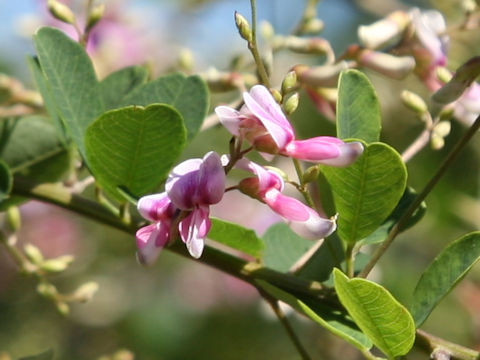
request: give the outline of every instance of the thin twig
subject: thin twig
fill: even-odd
[[[256,4],[255,0],[250,0],[252,17],[252,34],[251,41],[248,42],[248,47],[252,54],[254,58],[260,78],[262,83],[268,88],[270,88],[270,82],[263,61],[260,56],[257,46],[256,35]]]

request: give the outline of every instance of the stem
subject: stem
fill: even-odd
[[[315,208],[315,206],[312,198],[309,192],[305,189],[305,185],[303,177],[303,172],[302,168],[298,159],[292,158],[294,165],[298,178],[300,185],[300,186],[296,188],[299,190],[305,199],[307,203],[310,207]]]
[[[345,260],[346,264],[346,275],[351,278],[354,277],[354,254],[353,249],[354,251],[354,245],[350,244],[348,244],[346,250],[346,256]]]
[[[448,155],[437,171],[422,191],[416,198],[414,202],[409,206],[397,223],[393,226],[384,242],[377,249],[372,256],[369,262],[358,276],[363,278],[367,277],[369,273],[391,244],[415,211],[421,204],[426,197],[432,190],[462,150],[480,127],[480,116],[478,116],[474,123],[457,143]]]
[[[270,88],[270,84],[268,76],[263,62],[259,54],[257,46],[256,35],[256,4],[255,0],[250,0],[252,17],[252,36],[251,41],[248,42],[248,47],[251,52],[256,64],[257,68],[261,81],[266,87]]]
[[[433,355],[433,354],[442,352],[449,355],[449,359],[456,360],[480,360],[480,353],[476,351],[451,342],[435,336],[424,331],[420,329],[417,329],[416,334],[416,338],[415,345],[429,353]],[[441,356],[436,358],[441,359]]]
[[[403,161],[406,163],[412,158],[422,149],[428,144],[430,139],[431,131],[430,129],[424,129],[414,142],[403,152],[401,156]]]
[[[259,291],[262,296],[269,304],[282,325],[286,331],[290,339],[299,353],[303,360],[310,360],[312,359],[306,351],[292,327],[290,323],[284,313],[281,309],[277,300],[260,290]]]

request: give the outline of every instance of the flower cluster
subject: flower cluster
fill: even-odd
[[[216,152],[210,152],[202,159],[193,159],[185,161],[174,168],[167,179],[164,193],[142,197],[138,203],[138,210],[143,217],[154,223],[138,230],[137,237],[138,254],[141,262],[150,263],[155,260],[162,248],[178,234],[193,257],[197,258],[201,256],[204,246],[204,240],[210,229],[209,206],[220,202],[225,191],[226,169],[232,158],[226,155],[220,157]],[[236,137],[241,141],[246,140],[268,160],[277,154],[306,161],[334,166],[348,166],[363,152],[363,145],[359,142],[346,143],[339,139],[325,136],[302,140],[297,140],[291,125],[267,88],[258,84],[244,94],[244,105],[239,111],[225,106],[219,106],[215,110],[222,124]],[[266,204],[275,212],[285,219],[293,231],[308,239],[321,239],[329,235],[336,229],[335,218],[331,219],[323,218],[313,209],[296,199],[283,194],[285,183],[279,174],[245,158],[234,160],[235,167],[248,171],[255,176],[242,179],[236,188],[245,194]]]

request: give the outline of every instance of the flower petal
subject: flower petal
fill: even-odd
[[[240,112],[227,106],[219,106],[214,109],[221,123],[231,134],[235,136],[240,136],[239,131],[240,121],[242,116]]]
[[[280,149],[284,148],[288,142],[294,139],[294,134],[293,129],[281,109],[268,90],[268,89],[261,85],[255,85],[250,91],[250,93],[245,92],[243,95],[244,101],[251,113],[257,117],[268,131],[275,142]]]
[[[318,162],[329,159],[340,157],[340,146],[344,144],[344,142],[334,137],[316,137],[305,140],[296,140],[291,142],[287,145],[283,154],[298,159],[313,162]]]
[[[332,219],[328,219],[320,217],[313,209],[309,208],[308,207],[309,217],[306,221],[287,221],[287,222],[292,230],[299,235],[307,239],[314,240],[320,239],[324,238],[333,233],[336,229],[336,218]]]
[[[339,147],[340,153],[338,157],[330,159],[323,160],[321,161],[317,161],[317,163],[338,167],[343,167],[347,166],[351,164],[363,153],[364,149],[363,144],[359,142],[351,142],[349,143],[345,143]]]
[[[162,225],[159,223],[149,225],[141,228],[137,231],[136,235],[138,251],[137,252],[137,257],[140,263],[144,265],[149,265],[153,264],[158,257],[161,251],[168,241],[168,230],[162,229]]]
[[[198,197],[197,204],[215,204],[221,201],[224,193],[226,177],[220,156],[215,152],[211,151],[204,156],[203,161],[198,174],[198,186],[197,191]]]
[[[168,214],[169,206],[171,205],[171,201],[168,197],[166,192],[150,195],[148,195],[140,198],[137,205],[137,208],[140,214],[146,219],[152,221],[158,221],[165,218]]]
[[[209,218],[209,211],[208,207],[200,207],[191,212],[187,217],[180,222],[179,226],[179,230],[182,240],[186,245],[191,256],[195,258],[199,258],[203,252],[204,244],[204,240],[211,227],[211,222]]]
[[[259,181],[258,186],[259,192],[265,191],[271,188],[275,188],[282,191],[284,187],[284,182],[281,176],[273,171],[268,170],[262,166],[246,158],[242,158],[236,163],[235,167],[252,173],[257,176]]]
[[[281,216],[289,220],[296,221],[307,221],[310,215],[308,209],[310,208],[298,200],[294,198],[286,196],[276,189],[270,189],[265,194],[264,200],[269,207]]]

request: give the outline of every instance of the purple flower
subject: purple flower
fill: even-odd
[[[467,88],[463,94],[458,98],[454,104],[454,116],[466,125],[471,126],[480,113],[480,85],[475,81],[471,86]]]
[[[268,154],[279,154],[316,163],[321,163],[336,166],[346,166],[353,162],[363,151],[363,145],[358,142],[346,143],[334,137],[318,137],[305,140],[296,140],[293,128],[266,87],[257,84],[249,92],[244,93],[244,100],[245,104],[240,111],[224,106],[219,106],[215,110],[222,123],[233,135],[247,139],[260,152]]]
[[[190,212],[179,224],[179,229],[180,235],[191,255],[195,258],[201,257],[204,245],[204,240],[211,226],[211,222],[209,218],[209,205],[215,204],[221,201],[225,188],[225,173],[219,155],[214,152],[210,152],[205,155],[203,159],[190,159],[180,164],[173,169],[168,178],[165,186],[166,192],[174,205],[181,210]]]
[[[204,240],[211,226],[211,222],[209,218],[209,205],[219,203],[223,196],[225,187],[225,174],[219,155],[214,152],[209,152],[201,159],[190,159],[176,166],[170,173],[163,193],[145,196],[140,199],[137,206],[140,213],[144,218],[155,223],[138,229],[136,234],[139,260],[143,263],[150,264],[157,258],[162,248],[171,240],[172,232],[172,227],[178,220],[178,230],[181,238],[192,257],[197,258],[201,256],[204,246]],[[181,214],[186,217],[178,216]]]
[[[246,194],[267,204],[271,209],[284,218],[294,232],[308,239],[321,239],[331,234],[336,228],[335,219],[330,219],[322,218],[317,212],[296,199],[282,194],[284,187],[284,182],[280,175],[257,164],[247,159],[243,159],[237,162],[236,166],[254,174],[257,176],[244,179],[239,183],[239,189]]]

